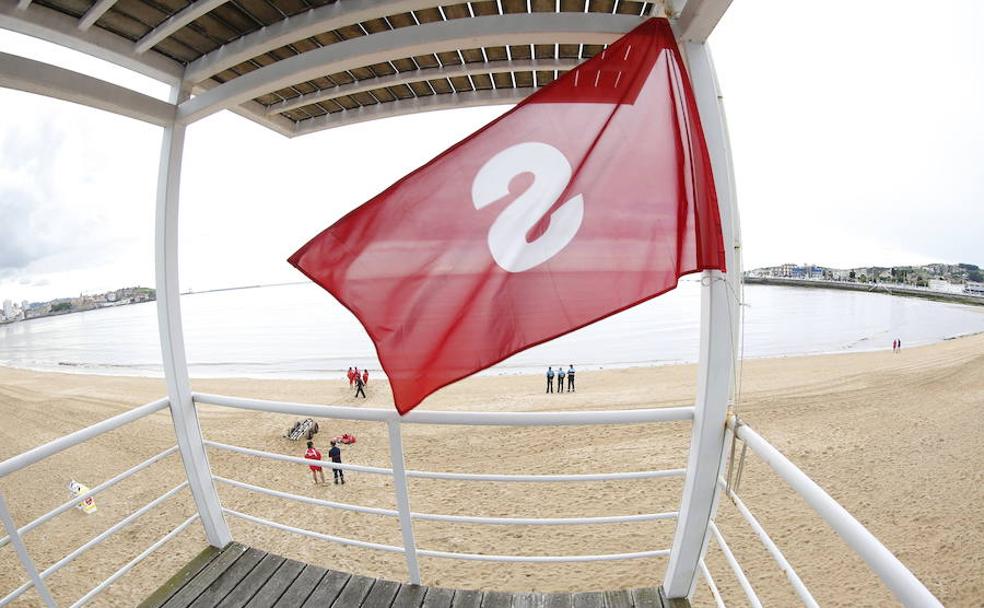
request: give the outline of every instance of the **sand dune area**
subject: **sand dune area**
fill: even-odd
[[[739,415],[829,492],[895,553],[949,607],[984,607],[984,334],[902,351],[749,360],[742,365]],[[485,473],[580,473],[668,469],[686,466],[691,423],[515,428],[403,425],[406,466],[415,470]],[[682,478],[609,482],[527,483],[410,480],[410,502],[415,512],[520,517],[564,517],[671,512],[679,508]],[[887,588],[762,461],[749,452],[738,492],[823,606],[896,606]],[[55,374],[0,368],[0,461],[166,394],[161,379]],[[576,393],[546,395],[540,376],[473,377],[442,390],[420,406],[430,410],[515,411],[631,409],[693,404],[696,370],[693,364],[661,367],[578,372]],[[0,479],[0,489],[18,526],[67,501],[70,478],[94,486],[176,444],[169,412],[162,411]],[[670,520],[600,526],[501,526],[417,521],[414,530],[419,548],[472,553],[546,555],[617,553],[670,548],[675,525]],[[658,585],[666,565],[666,558],[567,564],[497,564],[421,557],[423,583],[450,587],[521,591],[598,590]],[[27,549],[43,569],[186,479],[180,458],[173,454],[99,495],[95,515],[71,510],[25,535]],[[188,490],[183,490],[47,578],[61,605],[70,604],[196,511]],[[296,494],[395,510],[394,485],[388,476],[349,472],[346,485],[314,485],[306,466],[209,449],[214,475]],[[224,507],[326,534],[392,545],[403,543],[397,518],[295,503],[216,483]],[[229,518],[235,540],[299,560],[376,577],[405,580],[403,556],[310,539]],[[312,403],[392,408],[389,387],[376,377],[369,380],[368,399],[355,401],[346,380],[328,381],[229,379],[192,381],[196,391]],[[198,415],[206,439],[294,456],[303,456],[304,445],[282,437],[296,417],[202,405]],[[785,577],[731,502],[724,498],[716,521],[766,606],[800,606]],[[194,524],[93,601],[92,606],[134,606],[206,545],[200,524]],[[342,452],[347,463],[389,467],[387,427],[380,423],[321,420],[316,445],[326,453],[329,437],[351,432],[359,441]],[[711,543],[707,563],[730,607],[747,605],[717,545]],[[0,549],[0,598],[27,580],[10,545]],[[702,583],[694,598],[694,606],[713,606],[711,595]],[[26,593],[14,606],[40,606],[34,591]]]

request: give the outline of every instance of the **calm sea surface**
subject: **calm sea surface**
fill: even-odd
[[[312,378],[333,377],[350,366],[380,370],[372,344],[353,315],[312,283],[187,295],[182,297],[187,353],[193,377],[273,377]],[[984,308],[857,292],[755,285],[745,287],[745,357],[754,357],[861,351],[889,348],[894,337],[901,338],[905,347],[934,342],[960,335],[984,331]],[[60,316],[0,326],[0,364],[33,369],[128,375],[161,375],[155,303],[148,303]],[[574,365],[581,369],[641,366],[697,361],[699,285],[695,279],[685,279],[675,291],[576,332],[518,354],[485,373],[537,373],[548,365]]]

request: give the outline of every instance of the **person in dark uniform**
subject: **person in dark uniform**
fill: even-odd
[[[548,370],[546,374],[547,384],[546,393],[553,393],[553,382],[555,374],[552,367],[548,367]]]
[[[564,392],[565,378],[565,371],[563,367],[559,365],[557,375],[557,392],[560,393]]]
[[[567,373],[568,383],[568,392],[575,392],[575,371],[573,365],[571,365]]]
[[[341,464],[341,451],[335,440],[330,442],[331,447],[328,453],[329,458],[332,463]],[[341,468],[332,467],[334,478],[334,484],[340,484],[344,485],[345,481],[344,478],[344,472]]]
[[[362,398],[367,398],[364,391],[365,383],[362,376],[357,374],[355,378],[356,391],[355,395],[356,399],[360,394],[364,397]]]

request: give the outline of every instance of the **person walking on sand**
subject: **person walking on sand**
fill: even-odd
[[[349,379],[350,389],[354,384],[354,382],[355,374],[351,365],[348,369],[347,375],[348,381]]]
[[[367,369],[363,371],[362,380],[363,380],[363,384],[366,385],[368,384],[369,374],[369,373]]]
[[[307,449],[303,458],[320,461],[322,460],[322,455],[319,450],[316,449],[312,441],[307,441]],[[322,467],[314,465],[309,465],[315,485],[317,485],[319,476],[322,484],[326,483],[323,472]]]
[[[893,349],[893,353],[896,353],[898,350],[898,341],[897,339],[893,339],[892,347]]]
[[[562,366],[558,366],[557,379],[557,393],[564,393],[565,379],[565,371]]]
[[[553,393],[553,382],[555,374],[552,367],[548,367],[546,375],[547,383],[546,393]]]
[[[568,392],[575,392],[575,370],[572,364],[571,364],[569,369],[567,373],[568,383]]]
[[[901,352],[902,344],[901,340],[899,337],[897,340],[897,351],[895,352]]]
[[[331,447],[328,454],[330,461],[334,464],[342,464],[341,455],[341,451],[336,441],[332,440],[330,443]],[[332,466],[334,480],[334,484],[340,484],[344,485],[345,482],[343,469]]]
[[[365,384],[364,380],[363,380],[362,376],[356,375],[355,380],[356,391],[355,395],[356,399],[360,394],[364,397],[362,398],[367,398],[364,390]]]

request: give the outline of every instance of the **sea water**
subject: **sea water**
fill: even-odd
[[[350,366],[381,370],[372,343],[355,317],[318,286],[297,284],[184,295],[181,300],[189,369],[193,377],[319,378],[336,377]],[[890,296],[885,294],[775,286],[749,285],[744,288],[743,356],[758,357],[863,351],[889,348],[896,337],[908,347],[984,331],[984,308]],[[697,278],[684,278],[676,290],[580,330],[515,355],[484,373],[541,373],[547,366],[574,365],[581,370],[695,362],[698,352],[700,286]],[[108,374],[153,376],[162,374],[155,303],[146,303],[38,319],[0,326],[0,364],[31,369]]]

